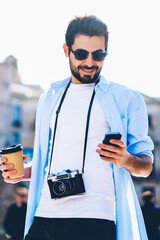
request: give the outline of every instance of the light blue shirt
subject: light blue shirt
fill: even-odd
[[[98,101],[111,128],[112,132],[122,132],[122,140],[125,144],[127,149],[131,154],[138,155],[144,154],[153,158],[151,150],[153,149],[153,144],[151,140],[148,136],[148,119],[145,104],[140,94],[134,91],[116,83],[106,81],[103,76],[95,88]],[[45,168],[48,164],[49,146],[49,142],[51,135],[51,131],[49,125],[52,112],[58,100],[62,95],[63,90],[66,88],[67,84],[70,80],[70,78],[66,79],[52,84],[48,92],[42,95],[39,101],[36,118],[36,128],[34,150],[31,179],[28,200],[27,216],[26,221],[25,233],[27,233],[30,226],[39,203],[45,175]],[[117,240],[147,240],[147,237],[143,219],[140,207],[130,174],[125,168],[119,168],[112,164],[113,170],[113,174],[115,189],[116,210],[115,211],[117,235]]]

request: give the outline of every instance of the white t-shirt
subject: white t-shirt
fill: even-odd
[[[91,112],[89,128],[86,154],[83,178],[86,192],[82,194],[56,199],[51,199],[49,188],[47,182],[48,166],[46,169],[47,172],[43,186],[41,199],[35,215],[38,216],[52,218],[96,218],[114,220],[114,187],[111,164],[106,162],[100,158],[99,154],[96,151],[98,143],[101,143],[104,137],[105,133],[110,131],[110,128],[95,95]],[[84,142],[88,109],[91,98],[93,92],[94,84],[73,84],[71,83],[61,108],[58,120],[57,128],[52,160],[51,173],[57,174],[57,173],[67,169],[73,170],[78,169],[81,173],[83,158]],[[59,104],[59,101],[52,114],[50,122],[50,126],[53,136],[53,132],[55,120],[55,113]]]

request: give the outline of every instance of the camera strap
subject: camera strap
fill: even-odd
[[[82,169],[82,173],[84,173],[85,158],[86,154],[87,143],[88,135],[89,124],[90,120],[91,110],[93,102],[95,95],[95,87],[96,85],[99,81],[99,79],[98,79],[95,84],[93,92],[91,98],[88,110],[86,126],[85,138],[84,143],[83,161]],[[54,146],[56,133],[58,118],[61,108],[63,102],[66,95],[68,89],[71,83],[71,80],[67,85],[67,86],[63,94],[58,107],[56,113],[56,115],[54,127],[53,138],[51,152],[50,157],[50,161],[48,175],[50,175],[51,166],[53,153]]]

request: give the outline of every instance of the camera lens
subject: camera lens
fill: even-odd
[[[55,182],[53,186],[53,190],[55,193],[55,194],[59,195],[63,195],[65,193],[66,189],[66,188],[65,184],[61,181],[56,181],[58,182]]]
[[[64,192],[66,188],[64,184],[63,183],[59,185],[59,190],[62,192]]]
[[[64,181],[56,181],[53,185],[53,190],[56,195],[61,196],[59,195],[64,195],[68,189],[69,191],[70,189],[70,183],[66,180],[62,180]]]

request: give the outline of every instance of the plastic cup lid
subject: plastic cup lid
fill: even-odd
[[[17,144],[19,145],[12,145],[5,147],[0,150],[0,154],[7,154],[17,152],[22,150],[23,148],[21,144]]]

